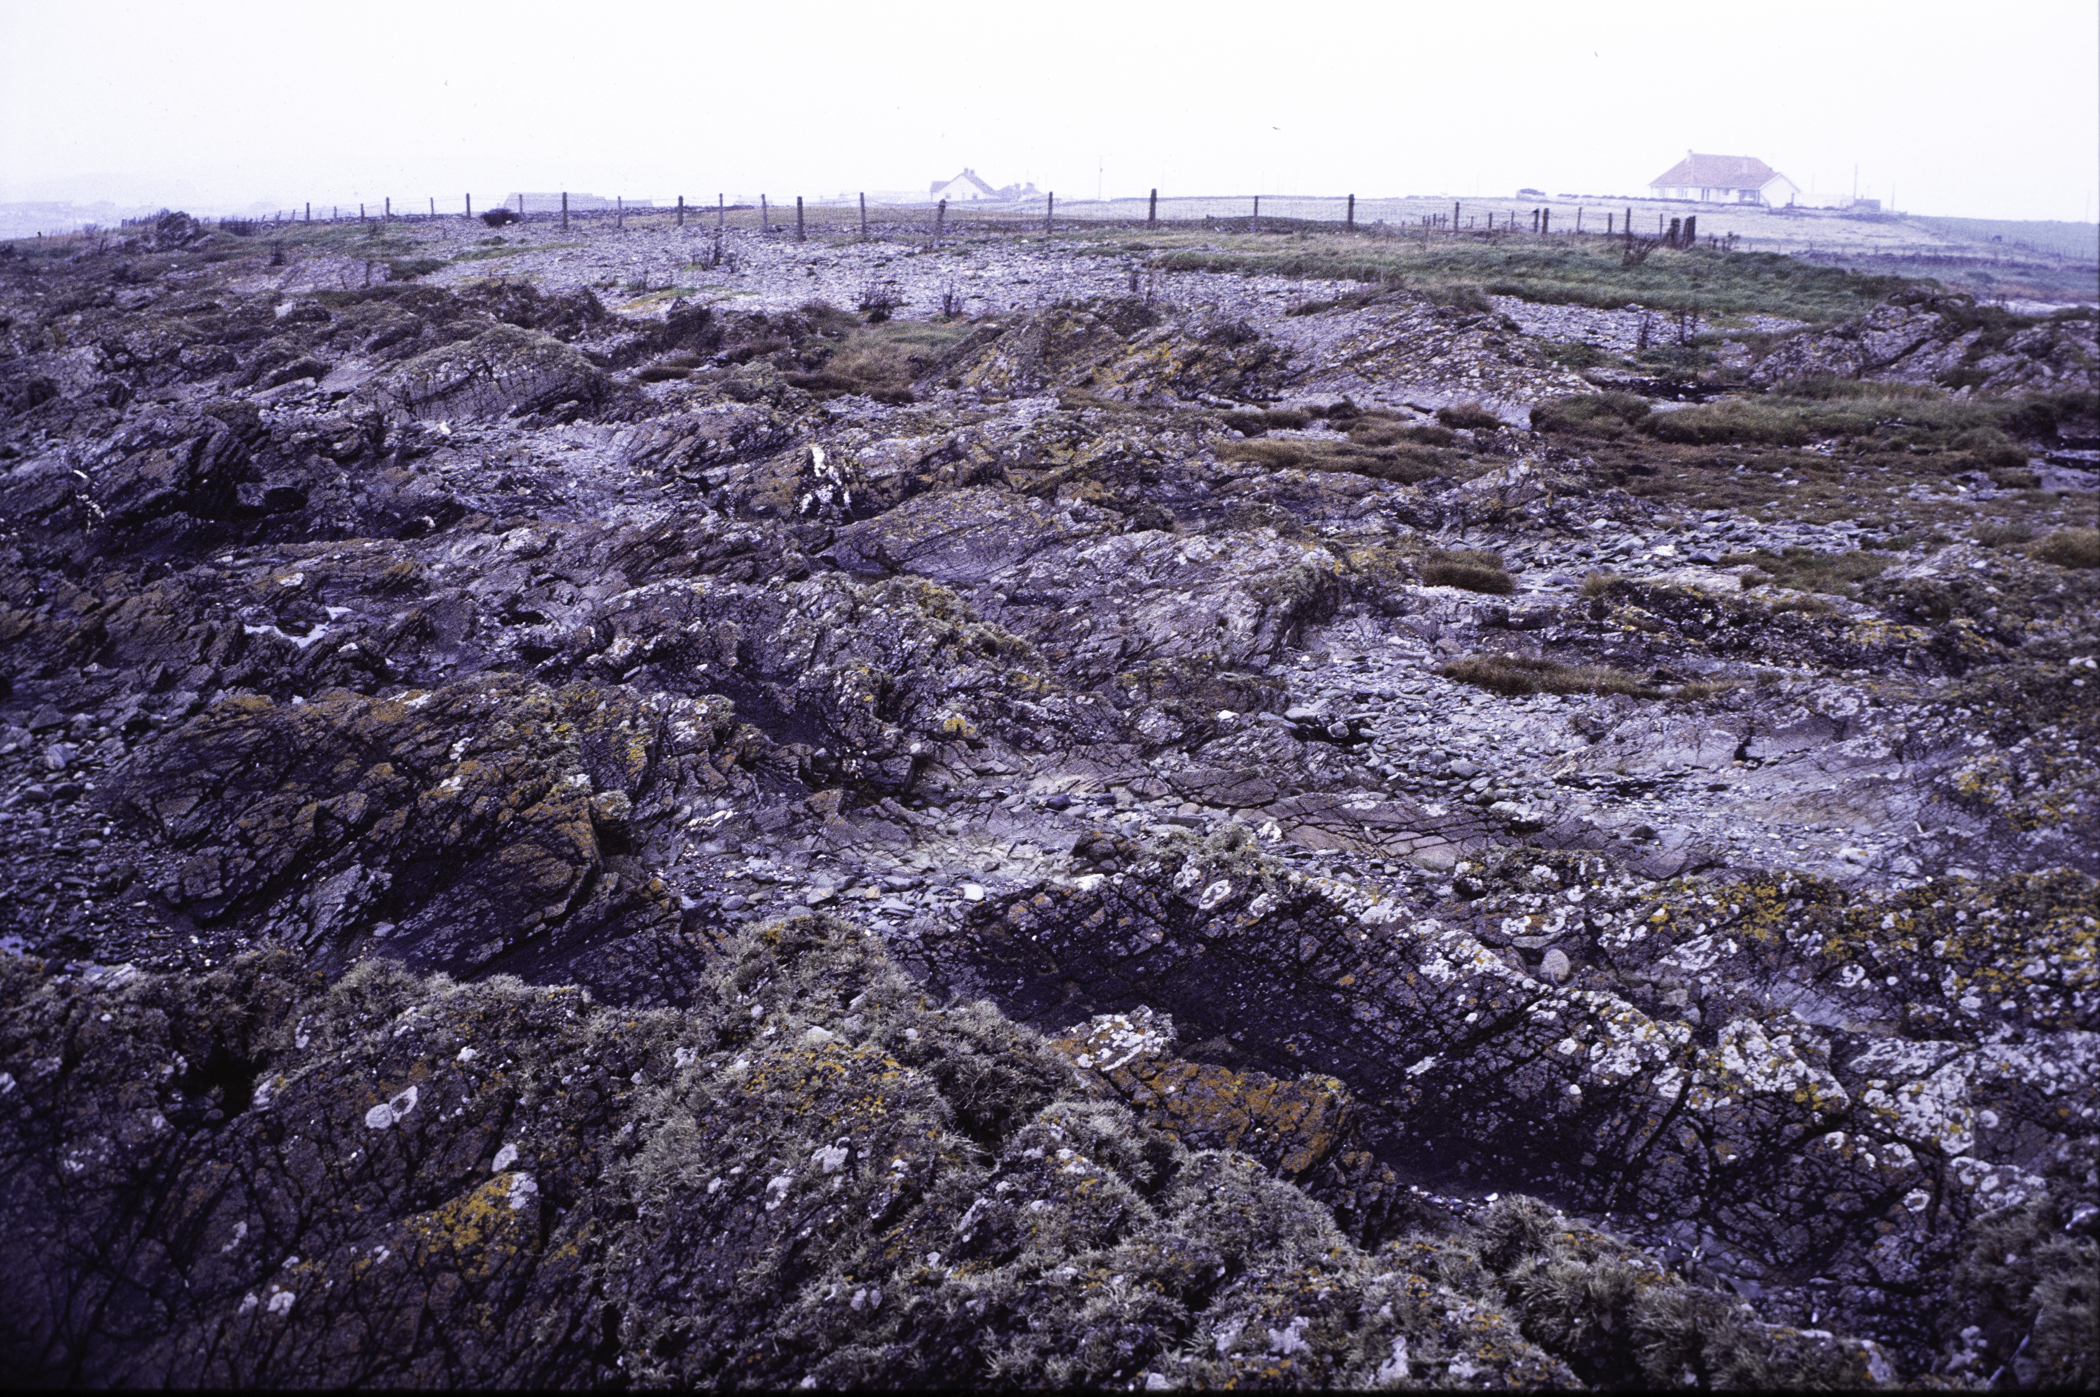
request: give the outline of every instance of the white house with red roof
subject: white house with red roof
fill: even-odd
[[[1650,182],[1655,197],[1684,201],[1783,206],[1795,203],[1801,191],[1791,180],[1756,157],[1706,154],[1688,151],[1685,158]]]

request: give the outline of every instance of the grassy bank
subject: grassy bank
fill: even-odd
[[[1635,302],[1661,311],[1693,311],[1716,317],[1762,314],[1823,323],[1861,314],[1910,282],[1895,276],[1866,276],[1769,253],[1656,250],[1638,265],[1627,265],[1622,242],[1607,238],[1502,241],[1310,232],[1281,235],[1124,232],[1093,239],[1106,249],[1150,253],[1155,263],[1169,270],[1202,270],[1401,285],[1447,299],[1482,293],[1508,295],[1540,303],[1616,308]]]

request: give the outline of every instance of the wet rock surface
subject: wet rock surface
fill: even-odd
[[[1599,394],[1547,344],[1638,335],[1641,313],[1442,303],[1394,287],[1312,308],[1283,278],[1136,274],[1048,242],[979,240],[950,258],[731,235],[711,274],[749,297],[603,304],[603,259],[691,257],[691,238],[641,232],[586,259],[530,244],[499,279],[465,259],[425,282],[355,285],[319,246],[275,269],[225,235],[172,223],[117,259],[0,259],[0,793],[4,1207],[33,1264],[8,1275],[8,1367],[76,1382],[1373,1384],[2091,1382],[2100,1082],[2100,737],[2092,521],[2090,320],[2008,321],[1924,295],[1831,329],[1762,325],[1756,363],[1683,379],[1684,418]],[[1977,417],[1935,437],[1864,414],[1879,470],[1930,448],[1974,476],[1921,475],[1852,511],[1720,506],[1652,486],[1749,459],[1743,412],[1891,378]],[[985,304],[944,320],[919,303],[960,275]],[[897,284],[885,318],[850,313],[878,270]],[[1778,471],[1853,458],[1811,438]]]

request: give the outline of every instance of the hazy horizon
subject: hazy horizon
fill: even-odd
[[[822,4],[792,14],[749,6],[599,6],[585,15],[543,8],[364,6],[348,17],[231,3],[184,9],[123,3],[60,8],[0,0],[0,201],[238,208],[395,202],[410,209],[558,188],[638,198],[919,190],[970,165],[995,184],[1029,182],[1069,199],[1164,194],[1511,195],[1519,186],[1611,196],[1634,194],[1687,150],[1759,156],[1810,191],[1858,191],[1920,215],[2092,222],[2100,194],[2100,18],[2092,4],[2036,0],[1986,24],[1949,4],[1766,5],[1754,13],[1609,13],[1525,3],[1471,8],[1311,6],[1259,25],[1226,9],[1176,13],[1092,4],[1061,7],[1054,16],[920,3],[901,15]]]

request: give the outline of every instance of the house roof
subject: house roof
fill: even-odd
[[[950,179],[934,181],[929,192],[938,193],[943,189],[962,181],[967,181],[989,197],[996,197],[997,191],[979,176],[970,167],[965,167],[959,175]]]
[[[1688,153],[1687,157],[1650,182],[1650,187],[1692,187],[1740,190],[1761,188],[1779,173],[1755,157]]]

